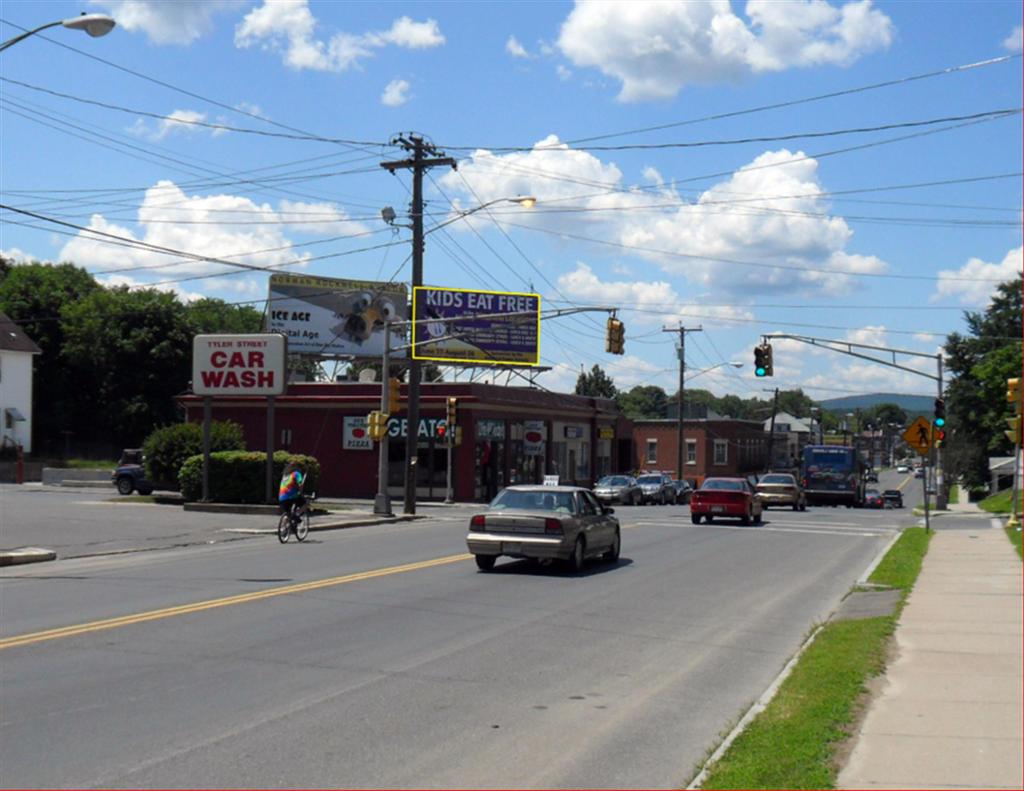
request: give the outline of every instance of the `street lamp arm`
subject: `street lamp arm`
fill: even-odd
[[[453,223],[463,219],[482,210],[500,203],[516,203],[528,209],[536,205],[537,199],[531,196],[526,197],[508,198],[502,198],[489,201],[468,210],[458,212],[457,216],[453,217],[426,230],[425,235],[441,229]]]
[[[43,25],[32,30],[27,31],[0,44],[0,52],[19,42],[35,34],[52,27],[58,26],[63,24],[62,20]]]
[[[0,44],[0,52],[23,40],[44,30],[58,26],[63,26],[67,28],[86,32],[92,37],[100,37],[110,32],[116,25],[115,20],[103,14],[83,14],[82,15],[48,23],[22,33]]]

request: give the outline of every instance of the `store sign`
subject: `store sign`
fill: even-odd
[[[545,475],[543,483],[544,486],[559,486],[560,475]]]
[[[418,439],[428,439],[437,435],[438,426],[447,426],[447,421],[443,418],[420,418],[419,422]],[[408,429],[408,418],[390,418],[387,423],[388,427],[388,434],[390,438],[406,437]]]
[[[409,312],[407,290],[404,284],[352,280],[290,274],[273,274],[269,281],[268,328],[288,336],[289,352],[325,356],[347,356],[380,358],[383,352],[384,321],[407,321]],[[404,351],[394,350],[391,357],[405,357]]]
[[[415,287],[413,299],[414,342],[413,358],[443,361],[522,365],[539,365],[540,294],[481,291],[449,288]]]
[[[598,435],[599,439],[610,439],[614,438],[615,434],[614,428],[609,426],[603,426],[598,428]]]
[[[224,396],[245,395],[258,396],[281,395],[285,390],[287,342],[284,336],[274,333],[261,334],[213,335],[195,335],[193,345],[192,390],[196,396]]]
[[[503,420],[480,419],[476,423],[476,438],[479,440],[505,440],[505,424]]]
[[[529,456],[544,456],[547,436],[547,429],[546,422],[542,420],[531,420],[523,422],[524,434],[524,441],[523,454]]]
[[[570,439],[576,439],[584,437],[584,429],[579,426],[573,426],[565,426],[564,431],[565,438]]]
[[[372,450],[375,442],[370,438],[366,416],[345,416],[343,430],[343,450]]]

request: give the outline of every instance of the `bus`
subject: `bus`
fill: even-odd
[[[808,505],[845,505],[849,507],[860,507],[864,505],[865,491],[865,464],[853,446],[809,445],[803,451],[801,473],[803,487]]]

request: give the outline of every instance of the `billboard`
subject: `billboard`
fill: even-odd
[[[539,365],[540,311],[540,294],[499,292],[449,288],[415,287],[413,296],[414,358],[441,361],[494,364]]]
[[[405,284],[351,280],[281,273],[270,276],[267,326],[270,331],[283,333],[288,339],[289,352],[325,356],[381,357],[383,353],[383,321],[408,321],[408,299]],[[404,352],[394,352],[395,357],[404,356]]]
[[[195,335],[193,343],[192,390],[194,394],[204,396],[235,395],[280,395],[285,391],[287,342],[284,336],[274,333],[267,334]]]

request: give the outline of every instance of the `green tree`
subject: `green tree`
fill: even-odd
[[[599,365],[595,364],[589,373],[581,371],[575,386],[575,394],[580,395],[613,399],[619,393],[613,381],[603,370]]]
[[[954,474],[961,474],[968,485],[979,486],[988,481],[988,455],[1011,455],[1011,447],[1004,435],[1004,419],[1010,415],[1012,407],[1005,399],[1006,379],[1020,376],[1022,364],[1021,351],[1022,323],[1022,281],[1019,277],[1014,281],[1000,284],[987,309],[981,313],[965,312],[968,334],[953,333],[948,336],[945,348],[946,363],[951,379],[945,393],[947,408],[947,431],[951,439],[946,456],[946,467]]]
[[[185,307],[185,313],[196,334],[235,334],[258,333],[263,329],[263,313],[250,305],[233,305],[217,298],[204,298],[188,303]]]
[[[665,391],[660,387],[652,385],[643,386],[637,385],[628,391],[619,394],[617,402],[621,410],[629,417],[633,419],[650,419],[665,418],[668,400]]]
[[[63,443],[62,431],[80,432],[82,426],[90,426],[89,395],[80,385],[77,373],[62,356],[65,339],[62,311],[64,307],[80,301],[103,288],[85,270],[68,263],[53,265],[34,262],[7,266],[0,278],[0,310],[17,323],[43,352],[34,361],[34,429],[37,452],[61,448]]]
[[[91,421],[89,425],[95,435],[115,440],[118,444],[136,446],[155,426],[175,422],[178,410],[172,398],[187,387],[191,374],[192,327],[183,306],[173,294],[149,289],[132,291],[125,287],[94,291],[75,304],[66,305],[62,311],[65,342],[61,357],[76,373],[79,384],[76,390],[90,401]]]

